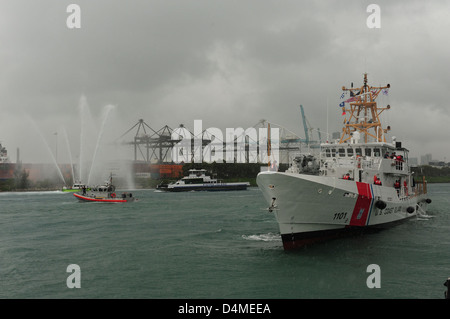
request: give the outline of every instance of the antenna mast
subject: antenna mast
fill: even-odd
[[[345,101],[345,102],[349,103],[349,107],[344,107],[344,113],[349,115],[344,120],[343,134],[339,142],[339,144],[345,143],[352,138],[353,132],[359,132],[364,139],[365,143],[369,142],[370,137],[376,142],[386,142],[385,133],[390,130],[389,126],[385,129],[383,129],[380,121],[380,114],[385,110],[390,109],[390,105],[380,108],[377,106],[376,99],[382,90],[386,90],[390,88],[390,84],[380,87],[369,86],[367,83],[367,72],[364,75],[364,85],[360,88],[348,88],[342,87],[342,91],[350,91],[350,98]]]

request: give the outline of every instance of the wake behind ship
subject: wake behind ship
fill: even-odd
[[[379,117],[383,111],[389,110],[390,106],[378,107],[376,100],[380,93],[386,94],[391,85],[376,87],[367,85],[367,74],[364,74],[364,85],[359,88],[342,88],[345,93],[350,92],[350,98],[345,101],[350,106],[341,105],[345,117],[342,137],[337,142],[320,144],[320,151],[315,154],[303,154],[295,158],[290,168],[285,172],[260,172],[257,177],[257,183],[269,205],[269,211],[274,212],[281,233],[284,249],[291,249],[322,240],[365,230],[390,226],[417,215],[425,214],[427,206],[431,201],[427,196],[426,179],[415,180],[410,168],[407,149],[394,139],[390,142],[386,142],[386,135],[390,128],[383,128]]]

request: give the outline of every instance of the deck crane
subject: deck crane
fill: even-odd
[[[305,138],[304,142],[308,145],[312,144],[316,145],[315,144],[319,145],[321,141],[321,133],[319,129],[317,129],[318,139],[318,141],[312,140],[311,141],[313,130],[305,115],[304,109],[302,105],[300,105],[300,107],[302,118],[305,134]],[[316,146],[311,146],[314,147]]]
[[[305,134],[305,143],[308,144],[309,144],[309,136],[308,129],[306,121],[306,116],[305,118],[304,110],[302,105],[300,105],[301,112],[303,123]]]

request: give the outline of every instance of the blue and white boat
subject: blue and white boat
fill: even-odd
[[[162,183],[157,186],[157,190],[172,192],[200,191],[219,191],[242,190],[246,190],[248,186],[250,186],[249,182],[232,182],[230,183],[219,180],[206,175],[206,169],[190,169],[188,175],[177,181],[169,184]]]

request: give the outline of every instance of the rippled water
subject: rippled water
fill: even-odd
[[[220,192],[163,193],[152,190],[137,190],[132,193],[139,201],[125,204],[81,203],[70,194],[58,192],[0,193],[0,298],[252,298],[443,298],[445,279],[450,276],[450,243],[449,184],[431,184],[428,189],[432,200],[428,213],[434,217],[427,219],[413,219],[393,228],[374,234],[330,241],[293,252],[284,252],[274,216],[268,212],[261,193],[256,187],[246,191]],[[66,281],[72,273],[66,271],[69,264],[79,265],[81,288],[68,289]],[[372,263],[380,266],[380,288],[368,288],[366,282],[369,275],[367,268]]]

